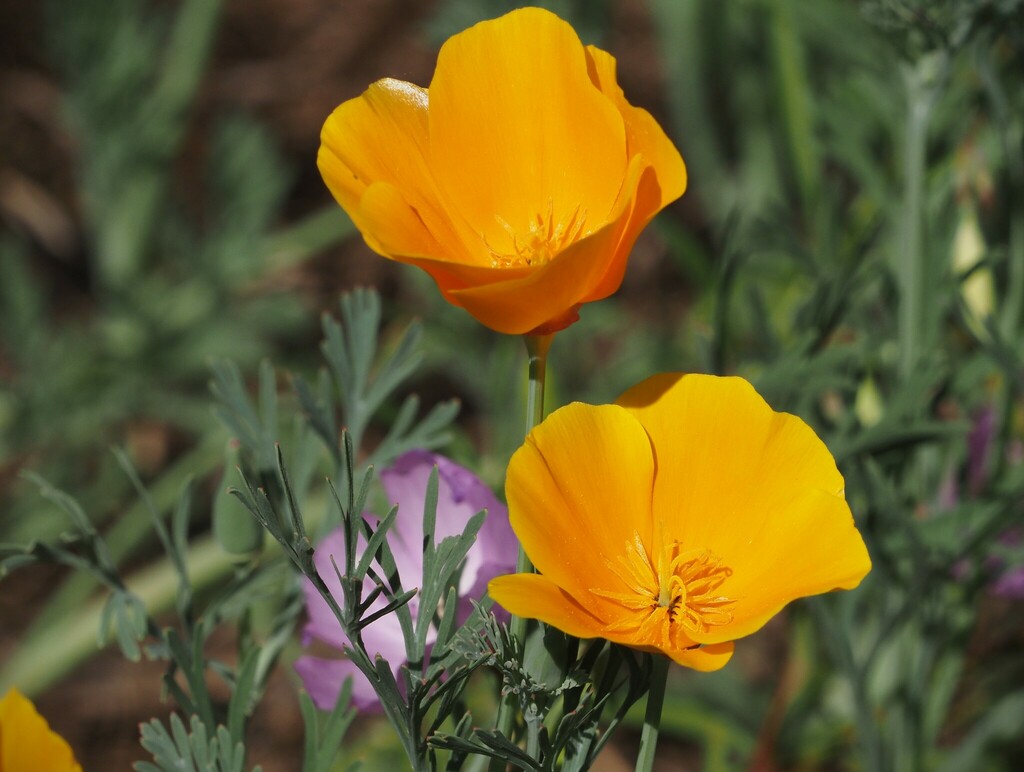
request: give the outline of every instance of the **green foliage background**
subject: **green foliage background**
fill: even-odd
[[[1017,0],[815,0],[659,0],[630,4],[565,0],[547,4],[620,58],[628,97],[639,85],[687,159],[691,186],[682,203],[661,215],[641,244],[622,292],[583,311],[581,322],[558,336],[551,352],[550,407],[572,400],[603,402],[655,371],[738,373],[751,379],[773,406],[803,416],[825,437],[847,479],[847,494],[876,566],[861,590],[798,604],[718,675],[674,673],[666,703],[667,732],[698,752],[703,768],[1011,769],[1024,750],[1024,665],[1019,658],[1021,600],[994,594],[995,582],[1024,568],[1020,531],[1024,522],[1024,10]],[[113,562],[138,572],[159,571],[147,513],[107,445],[132,445],[138,429],[157,425],[171,448],[144,474],[157,512],[170,512],[186,476],[220,483],[227,432],[210,420],[210,362],[230,358],[213,373],[221,393],[274,392],[286,379],[258,373],[261,358],[316,383],[316,308],[298,293],[274,289],[282,275],[321,253],[374,262],[327,195],[298,217],[288,202],[303,171],[283,156],[264,120],[232,110],[212,110],[195,200],[178,180],[224,8],[210,0],[163,4],[131,0],[50,0],[43,18],[45,60],[60,88],[62,127],[75,144],[72,201],[86,276],[72,292],[45,269],[47,242],[16,217],[5,217],[0,251],[0,542],[54,539],[66,526],[16,474],[29,469],[76,495],[108,541]],[[419,390],[428,406],[458,396],[465,410],[447,451],[500,488],[507,457],[521,440],[525,374],[521,342],[500,338],[441,301],[424,275],[386,268],[382,344],[393,347],[412,314],[423,319],[422,366],[364,428],[369,444],[384,436],[408,394]],[[67,671],[88,654],[95,634],[83,605],[95,586],[76,580],[56,590],[11,647],[0,680],[34,691],[58,688]],[[471,23],[515,7],[515,3],[446,0],[425,11],[420,44],[428,48]],[[620,27],[626,7],[645,18],[656,65],[639,66]],[[205,542],[200,593],[230,573],[232,562]],[[211,507],[199,504],[190,526],[195,539],[205,538]],[[282,397],[285,418],[302,414],[301,399]],[[994,427],[986,444],[970,440],[989,417]],[[175,596],[156,587],[150,601],[170,607]]]

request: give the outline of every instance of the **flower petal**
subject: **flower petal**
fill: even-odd
[[[346,101],[331,114],[323,126],[317,164],[329,189],[362,232],[371,248],[386,256],[402,253],[432,255],[441,259],[474,260],[473,245],[480,253],[479,239],[470,231],[460,232],[440,200],[427,158],[428,95],[426,90],[400,80],[384,79],[374,83],[359,97]]]
[[[728,640],[753,632],[791,599],[836,588],[853,588],[870,568],[870,560],[843,496],[844,482],[830,453],[811,428],[796,416],[774,412],[744,379],[697,375],[664,374],[648,379],[616,400],[643,424],[655,449],[657,468],[652,506],[667,539],[677,540],[687,549],[708,550],[734,571],[716,592],[736,600],[733,622],[692,637],[704,643]]]
[[[607,270],[598,283],[591,288],[583,298],[583,302],[590,302],[603,299],[617,291],[623,280],[629,256],[637,239],[642,231],[660,210],[661,191],[654,171],[650,166],[642,169],[638,184],[630,204],[629,214],[614,251],[614,257],[607,261]],[[638,156],[633,163],[642,159]]]
[[[607,52],[594,46],[586,46],[588,71],[594,84],[612,100],[622,115],[626,132],[627,152],[630,157],[640,154],[655,170],[660,191],[658,210],[680,197],[686,189],[687,181],[686,167],[679,152],[650,113],[629,103],[617,82],[615,58]]]
[[[310,580],[304,579],[303,584],[308,620],[303,632],[307,639],[312,637],[328,643],[339,649],[349,643],[336,616]],[[314,552],[314,563],[321,578],[339,605],[343,602],[342,588],[332,561],[337,564],[338,570],[344,572],[345,568],[345,543],[344,532],[340,527],[331,531],[317,546]]]
[[[489,591],[492,598],[510,613],[521,617],[540,620],[578,638],[588,638],[601,637],[602,623],[555,583],[544,576],[536,574],[514,574],[494,578],[489,585]]]
[[[701,672],[711,672],[720,669],[726,665],[731,658],[734,650],[734,643],[730,642],[706,645],[700,647],[680,650],[666,650],[665,653],[673,659],[676,663]]]
[[[463,307],[485,325],[499,332],[510,334],[528,333],[563,318],[567,309],[574,309],[583,302],[600,299],[615,291],[621,281],[630,250],[640,228],[633,229],[634,200],[643,190],[645,204],[651,200],[650,187],[654,175],[637,159],[631,165],[612,221],[597,231],[572,244],[550,261],[522,274],[513,274],[510,280],[452,290],[445,294],[449,301]],[[654,215],[650,212],[644,222]]]
[[[430,88],[429,124],[431,164],[446,201],[476,228],[488,245],[503,254],[512,251],[512,241],[504,222],[516,233],[527,233],[530,224],[550,206],[556,222],[565,222],[577,208],[584,213],[588,231],[603,226],[615,202],[625,173],[627,160],[623,120],[615,105],[589,80],[584,49],[572,27],[548,11],[525,7],[495,20],[483,22],[449,39],[441,48]]]
[[[642,426],[628,413],[615,405],[593,406],[575,402],[554,412],[529,434],[524,445],[512,456],[507,473],[506,492],[512,525],[524,549],[540,572],[600,618],[614,604],[591,593],[591,588],[613,589],[622,582],[609,567],[638,533],[645,544],[650,542],[652,517],[649,500],[654,472],[652,450]]]
[[[418,212],[410,205],[403,194],[389,182],[374,182],[365,189],[356,208],[348,212],[351,218],[362,234],[367,245],[380,255],[394,259],[397,255],[410,254],[434,255],[441,259],[448,253],[448,248],[442,245],[426,227]]]
[[[398,458],[379,475],[389,501],[399,506],[399,514],[388,543],[402,545],[403,557],[401,565],[404,580],[406,575],[414,576],[417,584],[422,570],[422,520],[428,480],[434,466],[438,467],[438,500],[436,513],[435,540],[461,535],[470,519],[483,509],[488,513],[474,546],[466,557],[459,586],[459,597],[479,599],[486,590],[487,582],[496,575],[514,571],[517,552],[516,540],[508,520],[507,509],[498,500],[492,491],[469,470],[443,456],[424,450],[412,450]]]
[[[709,541],[708,534],[733,533],[736,542],[744,541],[765,526],[766,510],[776,510],[810,487],[840,495],[845,483],[825,445],[799,417],[773,411],[748,382],[741,378],[672,373],[656,375],[632,388],[615,400],[643,424],[655,449],[659,469],[654,492],[654,511],[660,517],[672,518],[682,526],[687,543],[702,545]],[[716,541],[720,548],[728,543]]]
[[[308,620],[303,632],[306,639],[315,638],[340,649],[350,643],[339,622],[328,604],[309,580],[304,580],[303,584]],[[318,544],[314,554],[314,564],[334,599],[342,605],[344,596],[335,566],[341,571],[345,570],[345,542],[343,529],[339,527],[333,530]],[[389,614],[375,621],[362,630],[362,638],[368,652],[372,655],[379,654],[392,663],[404,661],[406,655],[400,622],[395,614]],[[422,551],[416,550],[415,554],[419,555],[418,569],[409,567],[409,560],[403,552],[406,548],[401,538],[390,538],[395,534],[389,534],[389,544],[394,552],[404,590],[412,589],[419,584],[422,571]],[[369,607],[367,615],[384,608],[388,601],[382,594]],[[374,588],[373,580],[368,576],[363,583],[363,593],[365,598]],[[414,597],[409,603],[413,615],[417,614],[418,598]],[[360,539],[360,548],[365,548],[365,541]]]
[[[326,659],[310,656],[304,656],[297,659],[294,664],[294,669],[301,679],[304,687],[317,707],[325,711],[331,711],[336,703],[345,679],[351,677],[353,681],[352,688],[352,705],[361,712],[381,713],[380,701],[369,680],[349,659]]]
[[[7,772],[81,772],[81,767],[75,759],[70,745],[50,728],[45,718],[38,713],[34,705],[16,689],[11,688],[0,701],[0,770]]]
[[[724,596],[735,598],[736,602],[730,609],[734,619],[731,623],[711,628],[704,634],[694,634],[693,638],[705,644],[736,639],[757,631],[786,604],[796,599],[839,589],[851,589],[857,587],[872,565],[863,541],[856,529],[847,503],[840,497],[818,490],[806,490],[782,509],[767,512],[767,518],[773,525],[751,535],[751,543],[746,551],[734,553],[737,571],[717,590]]]

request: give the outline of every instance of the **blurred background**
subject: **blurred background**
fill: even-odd
[[[673,673],[665,718],[664,769],[1010,769],[1024,754],[1024,221],[1024,5],[1018,0],[567,0],[545,4],[618,59],[620,83],[630,101],[651,111],[676,141],[689,167],[690,189],[640,238],[620,293],[583,309],[581,322],[558,336],[552,350],[548,404],[609,400],[654,371],[677,370],[743,374],[778,408],[801,414],[825,437],[847,479],[847,494],[876,566],[860,591],[797,605],[739,648],[733,665],[718,674]],[[315,165],[320,125],[333,108],[385,75],[428,85],[439,45],[448,35],[520,5],[499,0],[1,0],[0,5],[0,543],[55,538],[64,522],[21,472],[34,471],[79,498],[126,572],[143,576],[158,556],[144,511],[109,448],[123,447],[162,510],[172,506],[183,480],[193,475],[201,490],[192,536],[209,531],[209,504],[221,489],[227,431],[212,416],[211,362],[231,359],[253,388],[261,360],[274,362],[284,395],[288,372],[309,375],[319,367],[320,316],[355,286],[376,286],[383,295],[385,341],[416,316],[424,321],[425,363],[405,389],[429,405],[457,396],[462,405],[453,442],[444,450],[500,488],[506,459],[521,439],[525,356],[521,341],[494,335],[442,301],[424,274],[373,256],[324,188]],[[0,598],[0,691],[18,684],[73,746],[85,769],[124,769],[145,755],[137,746],[137,723],[169,711],[160,698],[158,663],[127,664],[115,651],[95,652],[95,617],[80,613],[93,591],[60,569],[38,566],[4,577]],[[256,715],[250,759],[269,771],[296,769],[302,729],[287,663]],[[387,730],[369,721],[350,751],[394,768]],[[604,768],[626,769],[637,738],[625,731]]]

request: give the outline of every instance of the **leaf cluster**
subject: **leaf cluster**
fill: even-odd
[[[600,640],[589,642],[581,653],[580,642],[552,628],[538,626],[530,633],[539,645],[530,645],[512,636],[507,628],[477,605],[481,626],[465,625],[457,636],[452,650],[470,662],[473,669],[485,665],[496,670],[501,680],[501,697],[517,702],[525,741],[525,749],[499,731],[473,728],[467,713],[451,733],[437,733],[430,737],[430,745],[454,752],[448,769],[456,769],[468,753],[487,756],[526,770],[588,770],[631,707],[646,693],[651,677],[650,655],[639,655],[625,648]],[[602,721],[606,708],[614,708],[610,719]]]
[[[351,235],[352,224],[334,207],[282,232],[274,232],[291,178],[266,130],[244,114],[221,114],[197,124],[197,103],[223,6],[216,0],[193,0],[166,9],[147,0],[49,0],[41,5],[47,47],[42,53],[57,79],[65,143],[73,155],[73,204],[66,209],[55,199],[53,221],[67,224],[60,243],[32,230],[0,230],[0,342],[5,374],[0,383],[0,464],[18,467],[28,455],[47,458],[46,476],[60,486],[75,490],[101,522],[130,491],[118,467],[99,454],[94,465],[80,459],[99,444],[122,441],[126,425],[161,426],[170,436],[204,434],[208,416],[203,384],[209,358],[231,355],[248,368],[304,327],[303,315],[294,297],[268,289],[267,275],[317,249]],[[57,534],[59,521],[33,516],[31,498],[13,488],[0,495],[6,514],[0,532],[7,540]],[[187,200],[178,188],[179,167],[190,140],[206,146],[202,197]]]

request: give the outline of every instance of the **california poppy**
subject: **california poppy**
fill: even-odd
[[[51,729],[46,721],[36,710],[33,704],[16,689],[11,689],[0,701],[0,770],[6,772],[81,772],[81,767],[77,762],[68,743]]]
[[[514,615],[539,619],[579,638],[600,637],[647,651],[665,653],[678,663],[701,670],[719,669],[731,658],[735,640],[755,632],[792,599],[838,589],[854,588],[870,569],[870,560],[844,497],[844,482],[830,453],[813,431],[798,417],[773,411],[745,379],[663,373],[628,390],[612,405],[595,406],[574,403],[558,410],[532,431],[510,462],[505,484],[512,526],[539,573],[497,577],[489,585],[493,599]]]
[[[617,83],[615,58],[594,46],[584,47],[570,25],[544,9],[523,8],[455,35],[442,46],[429,89],[394,79],[377,80],[365,93],[338,106],[323,126],[318,165],[328,187],[376,253],[427,270],[449,302],[464,308],[486,326],[503,333],[551,333],[574,322],[580,304],[605,298],[619,288],[631,248],[644,225],[686,189],[686,171],[679,153],[649,113],[628,103]]]

